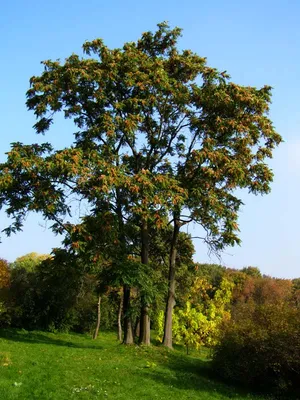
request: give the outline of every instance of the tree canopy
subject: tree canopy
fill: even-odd
[[[66,201],[67,195],[76,193],[94,205],[101,201],[109,201],[111,208],[116,187],[126,192],[129,209],[140,215],[152,213],[154,218],[160,220],[161,207],[173,207],[180,204],[193,208],[192,216],[204,226],[213,237],[219,238],[217,247],[221,246],[220,234],[227,245],[237,241],[236,212],[242,202],[232,193],[236,187],[246,187],[255,194],[269,192],[272,174],[265,162],[266,157],[271,157],[273,148],[282,141],[267,117],[271,93],[269,85],[259,89],[232,84],[228,75],[206,65],[206,60],[189,50],[178,51],[177,42],[181,32],[180,28],[171,29],[163,22],[155,33],[147,32],[136,42],[127,43],[120,49],[110,49],[99,39],[83,44],[83,50],[88,57],[81,58],[73,53],[63,64],[59,61],[44,60],[44,73],[30,80],[31,87],[27,93],[27,106],[37,117],[36,132],[43,135],[52,125],[56,113],[62,112],[66,118],[71,118],[78,129],[74,134],[74,145],[62,150],[54,150],[49,143],[32,145],[14,144],[6,162],[1,165],[1,205],[7,206],[7,211],[14,219],[14,225],[9,229],[19,229],[27,211],[41,211],[47,219],[55,220],[54,229],[60,229],[61,219],[70,209]]]

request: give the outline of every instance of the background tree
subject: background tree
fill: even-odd
[[[300,359],[299,310],[287,303],[278,303],[258,305],[250,302],[241,306],[238,313],[222,327],[220,340],[214,350],[213,365],[216,372],[226,379],[249,387],[258,392],[270,392],[277,398],[298,398],[300,391],[299,379],[300,375]]]
[[[300,278],[297,278],[292,280],[292,290],[293,294],[292,297],[293,301],[298,308],[300,307]]]
[[[5,260],[1,258],[0,261],[0,289],[6,288],[8,287],[10,282],[10,278],[9,263]]]
[[[189,292],[185,297],[184,305],[175,308],[173,317],[174,321],[173,332],[174,339],[176,343],[184,343],[188,354],[190,348],[194,347],[198,349],[202,346],[210,347],[215,346],[218,341],[219,332],[223,321],[230,319],[230,311],[229,304],[231,299],[233,284],[225,278],[220,282],[219,287],[212,287],[206,279],[200,278],[195,278]],[[160,315],[159,332],[160,336],[163,332],[163,326]]]
[[[9,296],[10,278],[10,276],[9,263],[4,259],[0,258],[0,326],[4,326],[9,325],[10,321],[10,317],[8,313],[7,305],[7,301]]]
[[[18,257],[12,264],[11,262],[11,268],[16,269],[14,268],[24,269],[28,272],[32,272],[41,262],[51,257],[50,255],[46,254],[39,254],[35,252],[31,252],[23,256]]]
[[[247,275],[258,278],[262,276],[261,272],[260,272],[259,268],[255,267],[248,266],[250,267],[243,267],[241,271]]]

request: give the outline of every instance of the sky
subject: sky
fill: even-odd
[[[80,0],[53,0],[49,3],[35,0],[2,1],[0,19],[0,108],[1,120],[0,143],[0,162],[5,162],[5,152],[9,151],[11,142],[20,141],[27,144],[46,141],[50,142],[57,148],[68,146],[72,141],[72,129],[59,118],[45,137],[38,137],[33,131],[34,115],[25,106],[25,94],[29,86],[29,78],[42,72],[40,61],[48,59],[64,59],[73,53],[82,54],[81,46],[85,41],[101,37],[110,48],[121,47],[124,42],[137,40],[144,31],[155,30],[157,22],[168,21],[172,27],[177,26],[183,28],[183,35],[180,41],[180,47],[190,49],[207,59],[208,65],[228,72],[235,83],[259,87],[267,84],[273,87],[273,97],[270,115],[276,129],[284,138],[284,142],[274,153],[274,157],[269,163],[275,175],[271,194],[261,197],[242,193],[244,205],[239,218],[241,246],[227,249],[222,256],[221,264],[236,268],[255,265],[265,274],[277,277],[291,278],[300,277],[299,209],[300,189],[300,103],[299,99],[300,87],[300,0],[256,0],[248,1],[216,0],[212,2],[197,0],[153,0],[148,2],[133,0],[122,1]],[[23,231],[9,238],[1,235],[0,257],[12,261],[17,257],[33,251],[40,253],[50,253],[52,248],[60,245],[60,238],[54,236],[45,222],[39,215],[30,215],[25,223]],[[220,262],[208,254],[207,249],[200,241],[195,241],[195,260],[199,262]],[[8,222],[2,210],[0,214],[0,229],[6,227]],[[196,237],[198,229],[190,225],[189,232]]]

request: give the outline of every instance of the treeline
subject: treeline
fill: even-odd
[[[126,344],[133,344],[140,322],[141,296],[146,297],[151,307],[148,312],[154,322],[158,313],[165,308],[168,285],[168,252],[162,245],[156,236],[155,241],[156,245],[150,250],[151,258],[151,268],[146,270],[142,268],[136,257],[131,256],[124,266],[116,268],[114,259],[102,259],[87,265],[81,258],[61,249],[56,249],[52,255],[39,255],[35,253],[31,253],[17,259],[11,264],[1,259],[1,325],[33,329],[57,330],[83,332],[94,332],[98,316],[98,303],[100,297],[101,329],[113,329],[118,327],[119,339]],[[186,293],[192,282],[194,265],[192,260],[193,248],[192,242],[187,235],[181,234],[179,242],[179,251],[177,256],[178,268],[178,289],[181,294]]]
[[[161,334],[161,315],[165,312],[168,284],[168,268],[161,263],[151,264],[153,268],[151,277],[133,287],[129,313],[124,315],[124,303],[126,295],[123,284],[118,282],[118,276],[113,283],[111,267],[106,263],[101,270],[96,271],[71,258],[63,250],[56,250],[55,256],[30,253],[17,259],[12,264],[0,258],[1,318],[1,326],[21,327],[27,329],[37,329],[88,332],[94,331],[97,319],[98,299],[101,298],[101,328],[106,329],[118,328],[118,321],[124,329],[124,318],[128,316],[133,327],[137,324],[141,293],[151,297],[151,313],[154,327]],[[215,303],[213,314],[222,310],[221,321],[236,320],[244,315],[249,316],[254,307],[275,306],[285,306],[296,309],[300,309],[300,278],[291,280],[274,278],[261,274],[257,267],[249,267],[237,270],[214,264],[199,264],[192,261],[193,247],[191,241],[185,240],[183,245],[184,249],[178,256],[178,271],[176,304],[175,309],[184,310],[189,302],[192,309],[205,305],[203,313]],[[208,340],[205,344],[210,345]]]

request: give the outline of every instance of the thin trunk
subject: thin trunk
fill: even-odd
[[[179,234],[180,230],[180,225],[178,219],[174,214],[174,225],[170,251],[169,262],[169,268],[168,291],[168,295],[166,305],[165,319],[164,330],[163,345],[171,349],[172,349],[172,317],[173,309],[176,303],[175,298],[175,294],[176,278],[175,280],[176,265],[177,247]]]
[[[134,343],[133,336],[132,325],[130,313],[130,288],[126,285],[125,284],[123,288],[124,296],[123,304],[124,320],[124,335],[123,344],[132,344]]]
[[[140,317],[137,317],[136,320],[135,324],[134,333],[135,337],[139,337],[140,333]]]
[[[123,304],[123,294],[121,294],[120,299],[118,310],[118,322],[117,320],[118,326],[118,339],[121,343],[122,341],[122,325],[121,320],[122,316]]]
[[[141,295],[141,301],[142,305],[141,309],[140,328],[140,332],[139,343],[145,345],[150,345],[150,326],[149,309],[149,305],[144,295]],[[141,262],[147,266],[149,262],[149,233],[147,223],[144,219],[141,227],[141,240],[142,244],[141,249]]]
[[[124,331],[123,344],[134,344],[133,336],[132,325],[130,314],[130,287],[124,284],[123,291],[123,304],[124,326]],[[116,189],[116,199],[117,211],[119,230],[118,238],[120,243],[121,257],[126,257],[126,245],[124,231],[124,223],[122,211],[122,197],[120,189]]]
[[[100,294],[98,298],[97,309],[97,323],[95,331],[93,337],[93,339],[97,339],[100,327],[101,313],[101,297]]]

